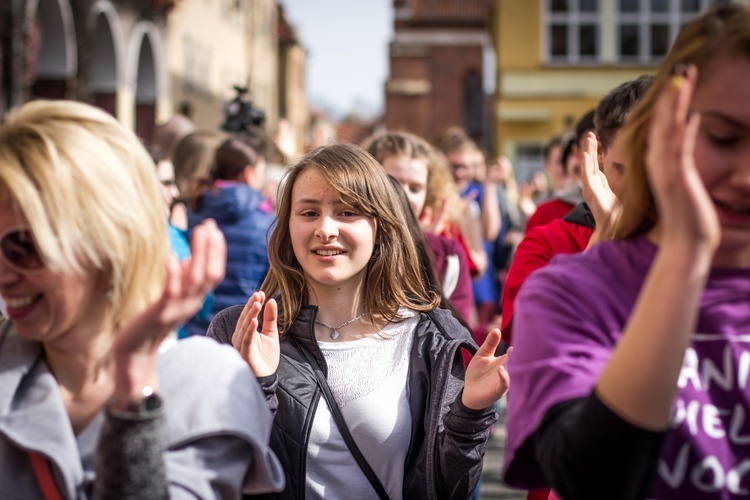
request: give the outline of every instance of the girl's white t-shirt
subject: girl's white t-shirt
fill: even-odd
[[[399,314],[406,320],[390,323],[378,334],[359,340],[347,342],[318,342],[328,366],[328,383],[350,431],[361,452],[392,499],[401,499],[405,458],[409,446],[412,421],[408,398],[408,363],[419,314],[408,309],[400,309]],[[320,398],[315,414],[307,451],[306,493],[308,498],[332,500],[377,498],[377,495],[344,442],[324,398]]]

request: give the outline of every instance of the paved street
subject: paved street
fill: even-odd
[[[505,441],[505,413],[506,397],[501,400],[499,409],[500,417],[494,428],[486,451],[480,493],[480,500],[521,500],[526,498],[526,492],[512,489],[503,484],[500,479],[500,475],[502,464],[502,457]]]

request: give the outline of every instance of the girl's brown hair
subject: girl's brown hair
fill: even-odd
[[[281,307],[279,320],[281,333],[288,331],[310,293],[301,267],[294,254],[289,229],[293,188],[300,175],[309,168],[314,169],[339,193],[341,200],[377,222],[374,252],[365,272],[361,298],[368,320],[375,322],[389,322],[397,318],[399,306],[421,311],[433,310],[441,300],[436,293],[425,288],[418,262],[417,251],[401,205],[383,167],[363,149],[350,144],[341,143],[321,147],[304,156],[286,176],[279,191],[276,221],[268,244],[270,269],[261,287],[268,297],[280,296]]]
[[[653,196],[648,182],[645,161],[645,154],[650,123],[658,98],[667,82],[671,78],[674,68],[681,64],[694,64],[698,69],[700,86],[701,72],[718,52],[722,51],[750,58],[750,7],[736,4],[730,4],[709,11],[685,25],[661,65],[649,89],[630,115],[622,132],[629,147],[628,169],[625,174],[621,196],[622,214],[612,233],[612,237],[624,239],[647,232],[658,222],[658,214]]]

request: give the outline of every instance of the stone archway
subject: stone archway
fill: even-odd
[[[153,48],[148,36],[144,36],[139,50],[135,94],[135,133],[147,143],[151,143],[153,139],[156,119],[156,102],[157,98]]]

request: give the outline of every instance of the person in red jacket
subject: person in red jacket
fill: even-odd
[[[615,204],[625,166],[623,145],[618,134],[630,111],[640,99],[651,81],[650,76],[642,76],[634,80],[623,83],[603,98],[596,108],[594,120],[598,141],[593,143],[594,148],[584,154],[584,164],[581,172],[583,195],[586,200],[571,208],[566,216],[530,230],[518,246],[509,270],[501,303],[503,341],[512,344],[512,323],[515,299],[523,283],[532,272],[547,265],[555,255],[581,252],[588,247],[599,221],[600,231],[604,230]],[[589,138],[593,135],[584,135],[583,139]],[[586,154],[591,161],[586,162]]]
[[[583,147],[581,176],[584,201],[572,208],[567,215],[530,230],[518,246],[508,272],[501,303],[502,307],[502,317],[501,332],[505,343],[512,344],[513,338],[512,323],[516,298],[523,284],[531,273],[547,265],[555,255],[581,252],[599,239],[599,234],[609,227],[617,213],[617,199],[625,167],[625,150],[622,137],[618,134],[630,111],[641,98],[651,82],[652,76],[643,76],[621,84],[602,99],[596,108],[594,118],[596,136],[590,131],[584,134],[581,141]],[[527,499],[534,500],[558,499],[555,493],[545,489],[529,491]]]
[[[581,182],[582,159],[583,143],[588,132],[594,130],[594,118],[595,110],[592,109],[582,116],[577,123],[575,135],[564,144],[562,159],[563,170],[568,181],[567,187],[554,193],[553,197],[539,204],[536,210],[527,221],[525,231],[526,235],[534,228],[545,225],[553,221],[565,217],[579,203],[583,200]]]

